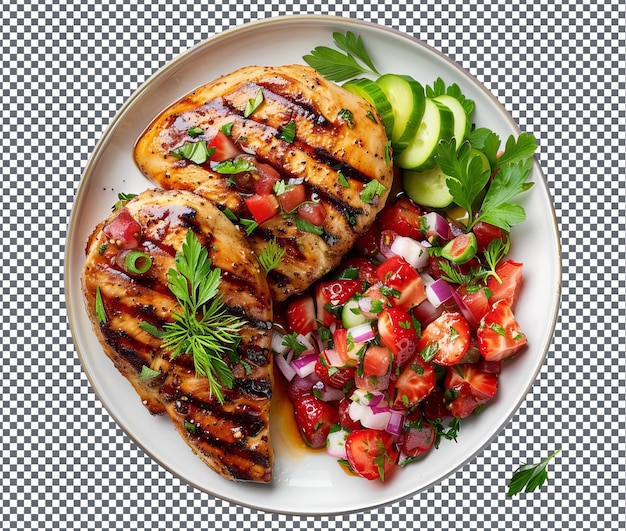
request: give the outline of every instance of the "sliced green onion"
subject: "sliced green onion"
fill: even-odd
[[[146,254],[138,251],[132,251],[126,255],[125,262],[126,268],[129,273],[136,274],[143,274],[147,272],[151,267],[152,263],[152,258]]]

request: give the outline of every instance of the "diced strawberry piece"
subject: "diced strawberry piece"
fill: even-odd
[[[322,382],[332,387],[339,389],[343,389],[349,382],[354,381],[356,367],[340,367],[332,365],[328,357],[325,352],[321,352],[315,367],[315,372]]]
[[[423,360],[420,354],[416,354],[407,364],[395,382],[392,383],[390,390],[390,397],[393,402],[392,406],[397,409],[410,409],[418,403],[426,398],[433,390],[436,384],[436,377],[435,372],[432,366]]]
[[[411,315],[398,308],[393,308],[384,309],[380,314],[378,321],[378,330],[380,337],[381,343],[390,350],[394,355],[394,365],[401,368],[415,353],[419,342],[418,335],[412,320]]]
[[[362,284],[360,281],[351,279],[341,279],[337,280],[320,282],[316,285],[315,292],[316,312],[318,321],[324,326],[327,327],[334,323],[341,323],[339,315],[335,312],[353,296],[362,289]]]
[[[325,447],[328,434],[332,426],[338,422],[339,417],[337,408],[311,395],[304,395],[294,401],[294,413],[297,425],[301,435],[306,444],[313,448],[320,448]]]
[[[297,296],[288,304],[286,312],[287,322],[290,330],[299,334],[305,335],[317,329],[317,324],[314,300],[310,294]]]
[[[492,295],[489,299],[489,304],[491,305],[500,300],[506,301],[509,306],[513,307],[518,297],[522,282],[522,274],[523,264],[512,260],[508,260],[501,263],[497,266],[495,271],[502,282],[501,283],[493,276],[488,279],[487,286]]]
[[[452,416],[459,418],[467,418],[480,404],[476,397],[472,394],[470,385],[466,382],[455,389],[456,397],[449,402],[447,406]]]
[[[351,432],[346,441],[346,451],[349,464],[352,470],[361,476],[369,480],[379,479],[383,482],[397,462],[399,453],[392,435],[382,430],[362,429]]]
[[[450,367],[446,367],[445,384],[446,389],[456,389],[466,383],[470,385],[470,392],[479,400],[487,400],[491,398],[496,394],[498,387],[498,374],[490,373],[481,370],[478,364],[460,364]]]
[[[520,351],[527,343],[527,338],[522,332],[509,304],[504,300],[500,300],[493,305],[491,309],[483,318],[477,331],[478,345],[482,356],[488,361],[498,361],[509,357]]]
[[[338,408],[339,422],[343,428],[349,431],[353,431],[361,428],[360,422],[352,419],[349,414],[349,410],[351,402],[351,399],[345,398],[340,401]]]
[[[385,289],[382,293],[387,296],[392,305],[397,307],[405,311],[408,311],[422,302],[427,298],[423,281],[417,270],[410,265],[405,259],[399,256],[393,256],[379,265],[377,271],[378,277],[382,282]]]
[[[424,329],[418,347],[418,351],[427,359],[444,366],[456,364],[463,358],[469,347],[471,338],[469,325],[466,319],[458,312],[444,312]]]
[[[390,370],[392,361],[392,354],[388,348],[379,346],[370,346],[365,352],[362,362],[362,373],[364,377],[377,376],[383,376],[388,374]]]

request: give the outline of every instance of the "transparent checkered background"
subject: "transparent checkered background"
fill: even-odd
[[[354,0],[327,5],[321,0],[298,2],[274,0],[247,5],[231,0],[218,3],[180,1],[171,6],[163,0],[97,3],[93,0],[28,0],[21,6],[2,0],[2,124],[2,379],[1,520],[3,529],[242,529],[446,529],[625,529],[626,516],[625,363],[626,77],[626,15],[620,2],[532,2],[424,0],[418,3],[386,0],[370,4]],[[452,57],[484,82],[505,105],[522,129],[536,133],[540,146],[538,155],[546,175],[562,233],[564,275],[562,307],[552,346],[537,382],[511,423],[485,451],[456,474],[418,496],[372,512],[313,519],[255,512],[205,495],[178,481],[137,448],[111,420],[84,378],[68,329],[63,290],[64,240],[75,191],[91,150],[121,105],[155,70],[184,50],[216,32],[259,18],[298,13],[345,15],[387,25],[416,36]],[[550,482],[539,492],[507,499],[506,483],[519,463],[539,460],[558,448],[563,450],[550,467]]]

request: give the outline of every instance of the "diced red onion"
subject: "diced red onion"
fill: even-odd
[[[404,236],[397,236],[391,246],[391,251],[397,255],[401,256],[416,269],[421,269],[427,266],[429,262],[429,255],[427,249],[419,242],[411,238]]]
[[[326,385],[320,381],[314,385],[314,389],[317,389],[316,394],[322,401],[327,402],[340,401],[345,395],[343,390]]]
[[[315,350],[316,348],[310,340],[309,337],[301,334],[296,335],[296,340],[308,350]]]
[[[330,366],[337,367],[341,367],[345,364],[344,363],[339,356],[339,354],[336,350],[332,349],[325,349],[324,353],[329,362]]]
[[[452,298],[453,298],[461,314],[465,317],[472,327],[477,328],[479,324],[476,318],[470,309],[461,296],[457,292],[455,289],[451,289]]]
[[[445,218],[436,212],[430,212],[424,215],[425,221],[427,239],[435,236],[445,240],[449,240],[453,236],[449,225]]]
[[[292,360],[290,365],[299,377],[304,378],[311,374],[315,371],[315,365],[318,358],[319,357],[317,353],[314,352],[309,354],[303,355],[299,357]]]
[[[353,339],[355,343],[361,343],[369,341],[375,338],[375,334],[371,324],[367,323],[363,323],[365,324],[358,325],[348,329],[348,333]]]
[[[272,334],[272,349],[275,353],[280,354],[284,354],[288,350],[288,346],[282,344],[284,336],[283,334],[275,330],[274,330]]]
[[[404,412],[392,409],[390,409],[390,416],[389,421],[386,427],[386,431],[394,435],[401,435],[405,416]]]
[[[436,308],[451,298],[453,290],[445,279],[433,279],[429,274],[422,274],[422,279],[425,286],[425,292],[429,302]]]
[[[326,451],[329,456],[339,459],[347,459],[345,443],[349,434],[348,430],[340,429],[339,430],[330,432],[327,438]]]
[[[374,402],[374,405],[378,405],[385,395],[381,392],[374,392],[362,389],[357,388],[351,393],[350,399],[355,403],[362,405],[369,405]]]
[[[385,430],[387,427],[391,416],[391,412],[390,408],[373,408],[366,405],[360,421],[363,427],[380,430]]]
[[[296,372],[283,355],[276,355],[274,359],[275,364],[279,369],[287,381],[289,382],[296,376]]]
[[[383,400],[384,396],[382,393],[378,393],[373,395],[368,404],[370,407],[374,408],[380,405]],[[385,402],[385,406],[387,405]]]

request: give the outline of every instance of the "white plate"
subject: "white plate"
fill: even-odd
[[[116,422],[141,448],[176,476],[206,493],[246,506],[274,512],[309,515],[342,513],[372,508],[414,495],[451,475],[481,451],[509,422],[535,381],[551,341],[559,305],[561,274],[560,244],[552,205],[539,165],[535,164],[532,177],[536,184],[522,199],[529,219],[514,229],[512,257],[524,262],[525,282],[516,314],[529,340],[529,348],[514,361],[507,363],[501,376],[499,392],[488,408],[475,418],[462,421],[458,442],[444,441],[438,450],[430,452],[423,460],[400,471],[385,485],[349,476],[326,454],[295,449],[274,417],[271,424],[276,455],[275,478],[271,485],[242,484],[224,480],[205,467],[183,442],[166,418],[150,416],[141,404],[133,389],[111,364],[98,343],[84,309],[79,279],[84,262],[85,240],[98,222],[109,214],[119,192],[137,193],[153,185],[140,174],[132,159],[132,147],[146,125],[165,107],[200,85],[243,66],[302,63],[302,56],[318,45],[332,45],[332,32],[350,30],[362,37],[376,65],[386,72],[410,74],[426,85],[441,77],[449,84],[456,82],[476,104],[474,122],[497,131],[502,139],[520,132],[505,110],[484,87],[455,63],[421,42],[390,29],[349,19],[321,16],[289,16],[255,22],[219,34],[190,49],[157,72],[124,105],[99,142],[85,170],[74,205],[67,244],[66,267],[66,291],[73,338],[84,369],[95,392]]]

